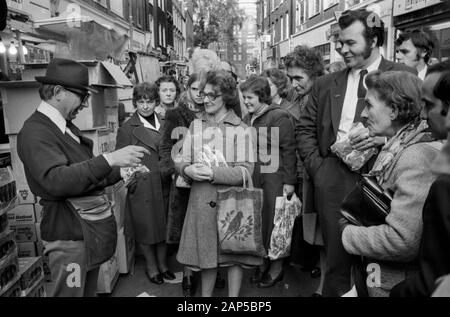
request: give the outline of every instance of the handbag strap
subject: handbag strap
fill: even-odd
[[[241,166],[240,167],[242,173],[243,179],[243,188],[246,189],[247,189],[246,175],[247,177],[248,175],[247,181],[248,179],[248,187],[249,189],[253,189],[254,187],[252,178],[249,172],[245,167]]]

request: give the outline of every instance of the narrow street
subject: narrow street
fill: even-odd
[[[285,264],[285,273],[283,281],[270,288],[262,289],[250,283],[250,278],[253,272],[251,271],[245,271],[241,292],[241,297],[296,297],[300,295],[306,297],[314,293],[319,282],[319,278],[312,278],[309,272],[303,272],[299,269]],[[113,293],[111,297],[136,297],[140,295],[156,297],[183,297],[183,293],[181,287],[181,283],[177,284],[164,283],[163,285],[157,285],[150,282],[146,276],[144,270],[145,261],[141,257],[137,257],[136,261],[134,274],[122,275],[120,276]],[[182,272],[182,267],[176,262],[174,254],[171,258],[171,267],[175,273]],[[216,289],[214,293],[215,297],[227,297],[227,287],[223,289]],[[196,298],[201,296],[201,289],[197,286]],[[222,276],[225,276],[226,271],[222,270]]]

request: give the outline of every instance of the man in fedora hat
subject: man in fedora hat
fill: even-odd
[[[148,151],[142,147],[130,146],[115,152],[94,157],[92,152],[93,142],[81,135],[79,130],[71,122],[86,105],[90,93],[96,93],[89,85],[88,69],[83,65],[71,60],[57,58],[52,60],[48,66],[45,77],[35,77],[42,84],[39,90],[42,101],[35,112],[26,121],[18,136],[18,154],[24,165],[26,177],[31,190],[35,195],[41,197],[40,203],[43,207],[44,215],[41,224],[41,233],[52,276],[54,288],[54,296],[75,297],[95,295],[99,265],[106,261],[114,254],[117,238],[117,230],[111,205],[104,193],[104,188],[120,180],[119,167],[137,166]]]

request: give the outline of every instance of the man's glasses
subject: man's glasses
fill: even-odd
[[[88,100],[91,94],[83,92],[73,89],[65,87],[63,88],[68,91],[73,93],[79,97],[81,101],[81,104],[85,104]]]
[[[213,93],[206,94],[208,93],[203,93],[202,95],[204,99],[207,98],[211,101],[215,101],[218,97],[222,96],[222,94],[219,94],[217,95]]]

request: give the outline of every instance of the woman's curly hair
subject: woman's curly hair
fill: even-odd
[[[395,121],[403,125],[415,122],[420,120],[420,114],[422,106],[421,95],[422,81],[416,76],[411,73],[404,71],[390,71],[382,73],[382,72],[378,70],[368,74],[365,80],[366,85],[368,89],[372,89],[377,92],[379,99],[383,101],[395,111],[397,112],[397,117]]]
[[[276,86],[278,91],[278,95],[282,98],[286,98],[288,94],[289,90],[289,80],[285,73],[284,72],[280,70],[275,68],[271,68],[264,71],[262,75],[267,78],[271,80],[272,83]]]
[[[288,54],[284,59],[285,68],[296,67],[303,69],[312,79],[314,79],[323,75],[324,75],[324,67],[322,55],[314,49],[304,45],[300,45],[295,47],[294,51]]]
[[[227,109],[234,109],[239,106],[239,98],[236,81],[234,79],[228,72],[219,70],[209,71],[206,75],[206,79],[203,85],[209,84],[219,89],[219,90],[222,95],[223,100]]]

